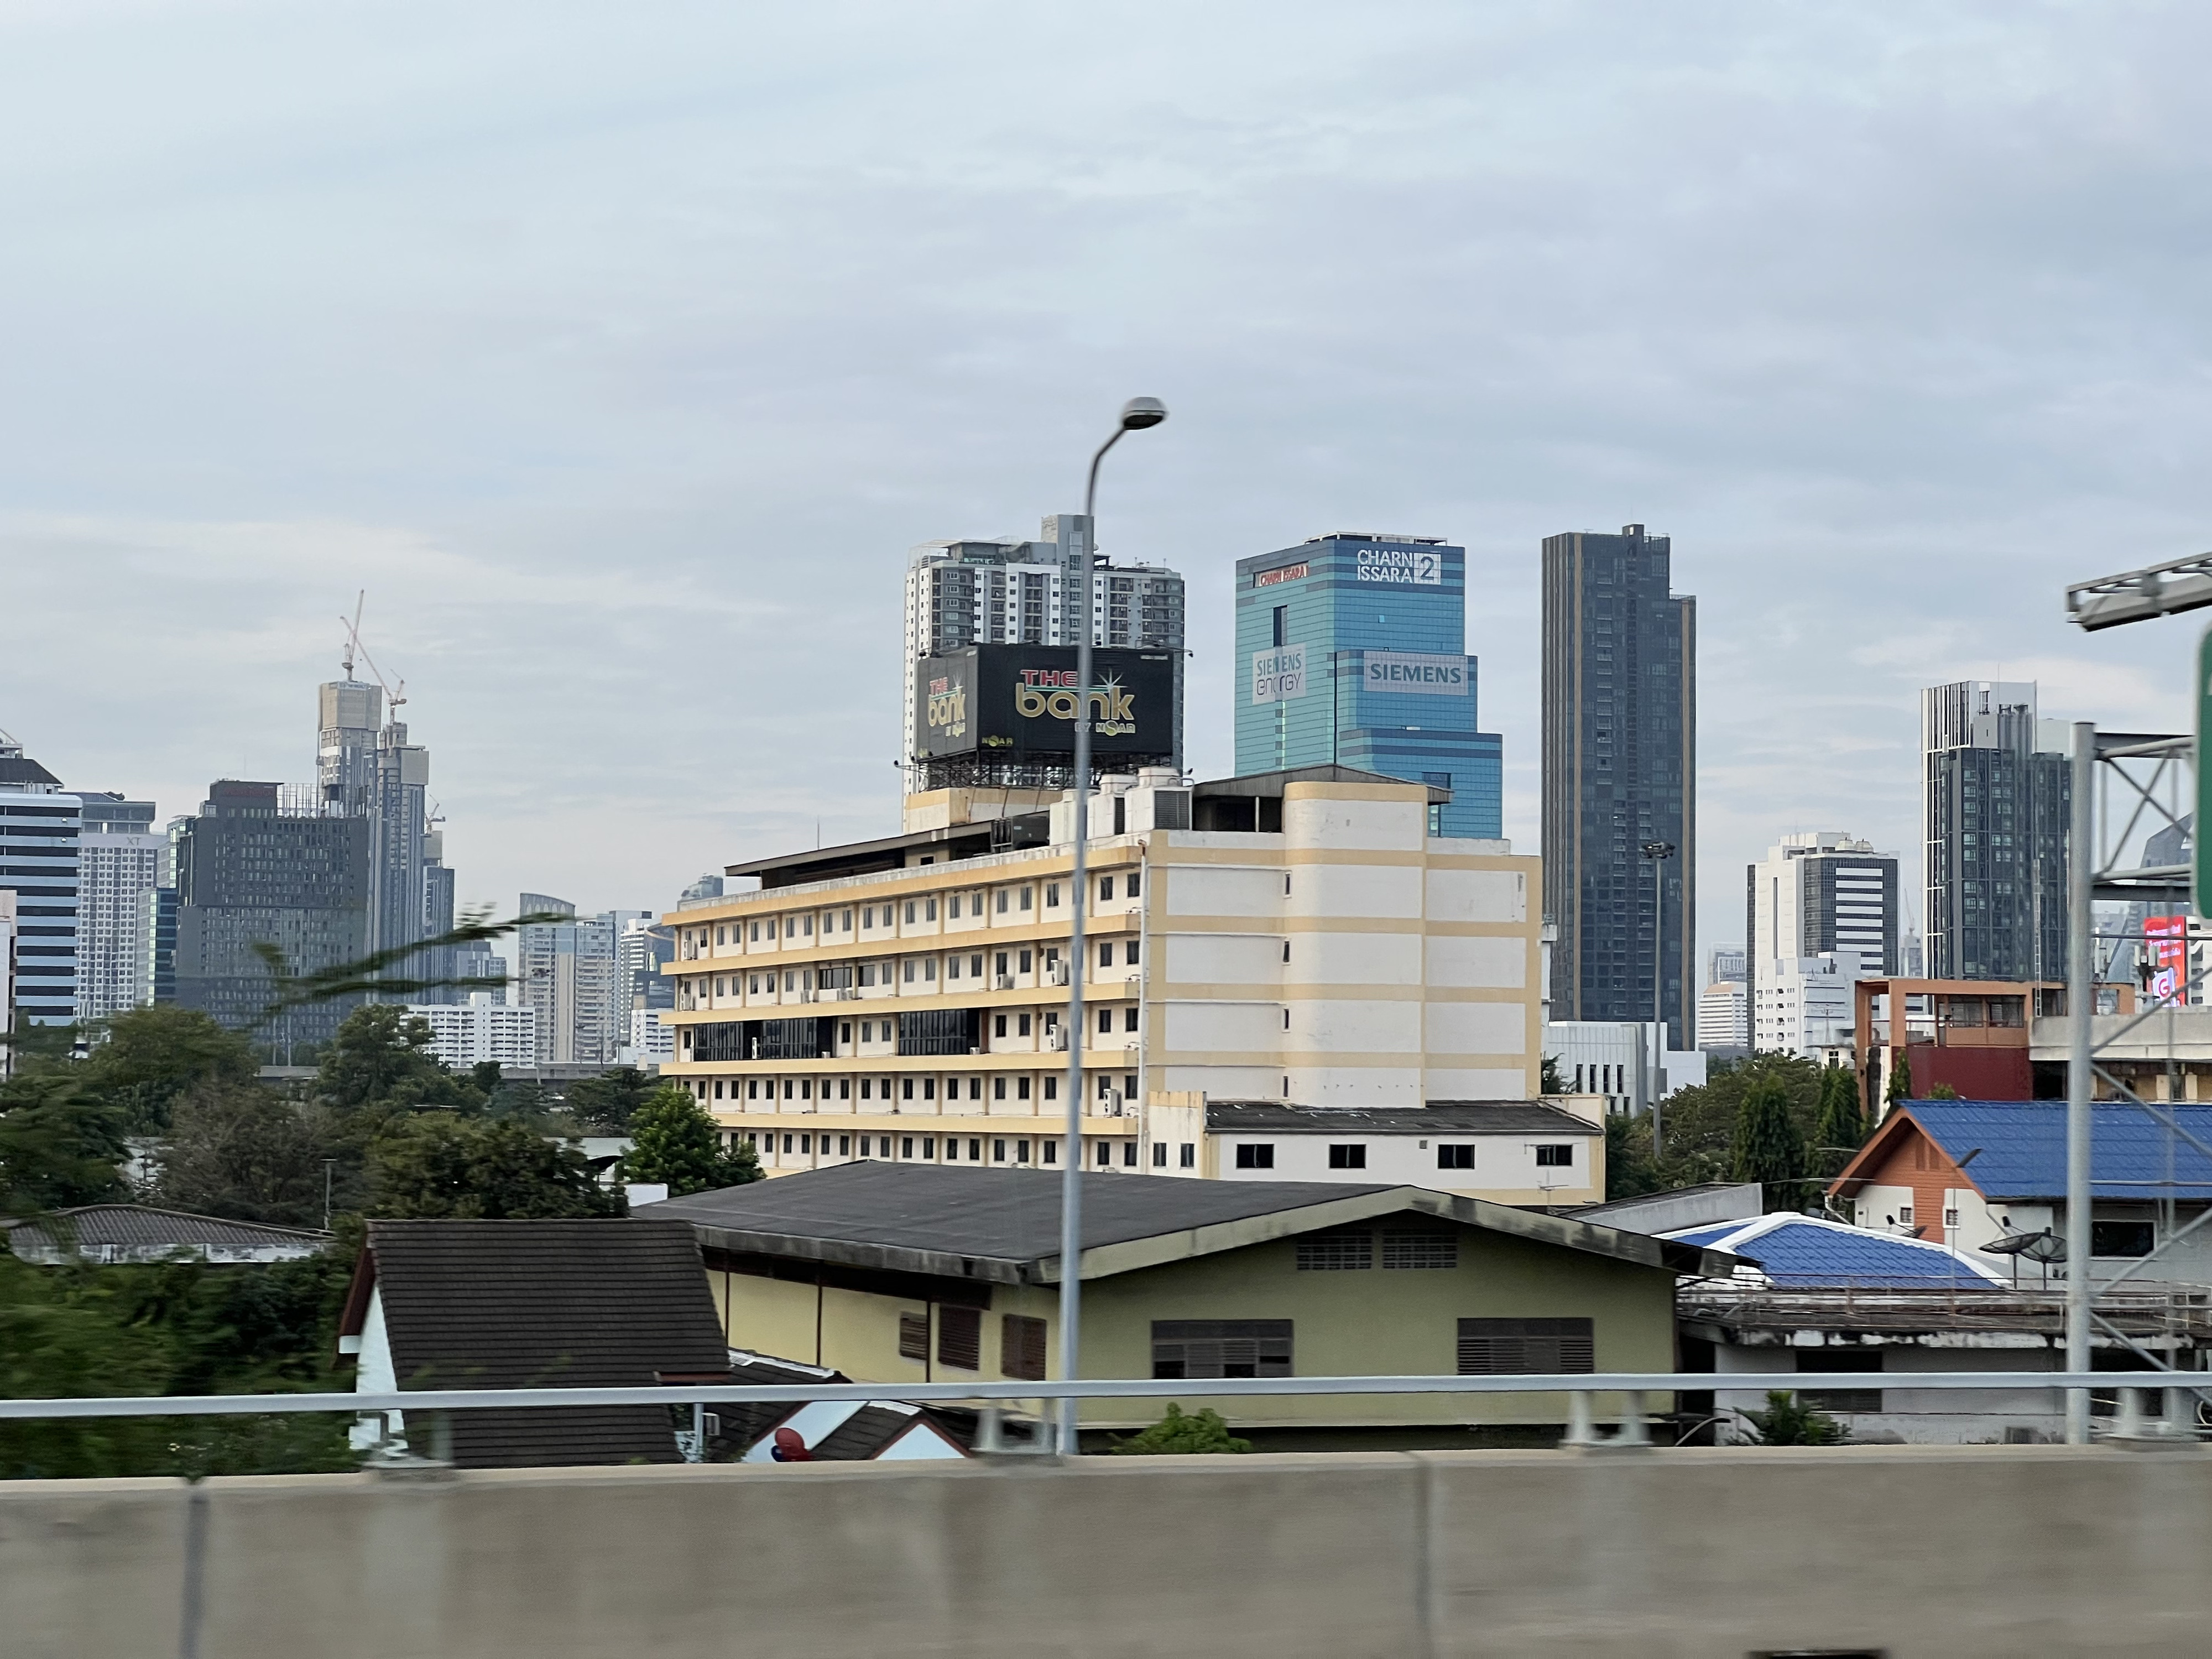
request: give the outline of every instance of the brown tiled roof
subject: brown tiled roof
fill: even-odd
[[[723,1374],[730,1361],[690,1227],[675,1220],[381,1220],[370,1222],[368,1242],[398,1385],[402,1389],[579,1386],[653,1386],[659,1373]],[[465,1468],[678,1462],[668,1410],[648,1407],[454,1413],[452,1422],[454,1462]]]

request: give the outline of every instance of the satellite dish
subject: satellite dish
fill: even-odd
[[[2054,1264],[2067,1259],[2064,1241],[2046,1229],[2039,1232],[2014,1234],[1978,1247],[1980,1254],[2024,1256],[2031,1260],[2047,1264]]]

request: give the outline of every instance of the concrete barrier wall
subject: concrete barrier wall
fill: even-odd
[[[1076,1466],[802,1465],[494,1473],[426,1481],[351,1476],[0,1485],[0,1648],[12,1659],[193,1654],[200,1659],[605,1659],[605,1656],[1117,1659],[1188,1654],[1223,1659],[1456,1659],[1461,1656],[1739,1656],[1779,1649],[1885,1650],[1896,1659],[2212,1652],[2212,1453],[1881,1446],[1820,1451],[1744,1449],[1621,1455],[1506,1452],[1085,1460]]]

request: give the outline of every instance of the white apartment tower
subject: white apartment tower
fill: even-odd
[[[1754,1046],[1765,1047],[1759,1036],[1762,986],[1793,963],[1833,957],[1850,981],[1897,972],[1899,876],[1896,856],[1876,852],[1872,844],[1838,832],[1816,831],[1785,836],[1747,872],[1747,943],[1745,963]]]
[[[16,1012],[25,1024],[68,1024],[76,1018],[81,802],[76,794],[63,792],[59,780],[0,732],[0,890],[15,896],[14,991]]]
[[[161,883],[168,837],[154,830],[155,804],[100,792],[82,792],[77,966],[79,1019],[88,1021],[106,1018],[152,1000],[153,927],[156,917],[149,896]]]
[[[1108,563],[1094,556],[1091,521],[1082,514],[1063,514],[1044,519],[1038,540],[949,540],[925,543],[911,550],[907,580],[901,755],[911,753],[915,721],[915,670],[921,659],[977,644],[1073,645],[1079,642],[1079,580],[1090,569],[1093,646],[1162,649],[1176,652],[1174,738],[1177,768],[1183,752],[1184,580],[1163,565]]]
[[[550,896],[526,893],[520,896],[519,915],[555,915],[560,921],[528,925],[517,930],[519,1005],[535,1010],[536,1059],[543,1064],[615,1064],[629,1037],[629,999],[619,982],[619,939],[625,922],[647,913],[630,911],[578,917],[572,903]]]

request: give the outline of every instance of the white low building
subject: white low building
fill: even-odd
[[[663,1010],[635,1008],[631,1012],[629,1042],[621,1057],[624,1064],[641,1067],[663,1066],[673,1058],[675,1048],[675,1029]]]
[[[1605,1140],[1598,1097],[1587,1099],[1587,1115],[1553,1103],[1519,1101],[1455,1102],[1401,1109],[1310,1108],[1269,1102],[1198,1102],[1178,1105],[1167,1095],[1152,1107],[1154,1172],[1227,1180],[1334,1182],[1355,1185],[1406,1185],[1522,1206],[1582,1205],[1602,1200],[1605,1188]]]
[[[495,1062],[505,1066],[530,1067],[537,1063],[537,1012],[534,1006],[494,1002],[489,993],[476,992],[466,1004],[409,1005],[407,1014],[427,1021],[433,1031],[432,1050],[447,1067],[461,1071],[480,1063]]]
[[[1706,1058],[1703,1052],[1664,1050],[1664,1027],[1656,1022],[1553,1022],[1545,1026],[1544,1054],[1553,1060],[1565,1094],[1606,1096],[1609,1113],[1638,1114],[1676,1089],[1701,1085],[1706,1081]]]
[[[1816,957],[1773,960],[1762,963],[1754,991],[1752,1014],[1752,1046],[1758,1050],[1808,1056],[1850,1042],[1854,1019],[1854,986],[1862,975],[1857,957],[1826,953]]]

